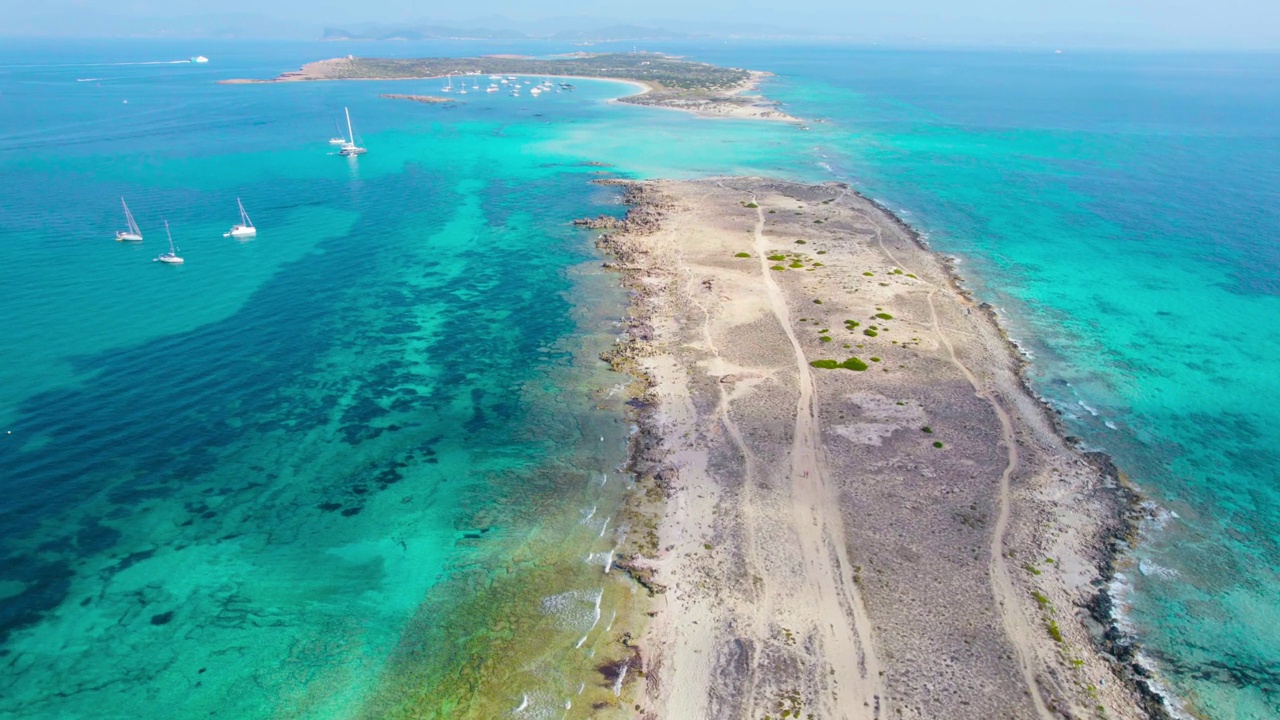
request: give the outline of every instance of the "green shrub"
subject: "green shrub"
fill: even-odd
[[[831,359],[821,359],[812,361],[809,364],[813,367],[823,369],[835,369],[841,367],[841,365],[838,361]]]
[[[771,266],[770,270],[779,271],[784,271],[787,269],[786,268],[780,265],[774,265],[776,266]]]
[[[821,255],[823,254],[827,254],[827,251],[823,250],[821,250],[816,253],[817,254]]]
[[[830,336],[822,335],[824,336],[820,336],[819,340],[822,342],[832,342],[833,340]]]
[[[816,219],[812,222],[815,224],[823,224],[824,221],[820,219]]]
[[[771,261],[778,262],[785,260],[787,256],[782,254],[774,254],[767,256],[767,259]]]
[[[925,426],[921,428],[922,432],[926,433],[927,434],[931,434],[933,433],[933,429],[929,426]]]
[[[876,330],[870,329],[864,329],[863,334],[869,337],[876,337],[878,334]]]
[[[910,273],[907,273],[906,276],[907,277],[914,279],[917,279],[915,275]]]
[[[890,313],[881,312],[874,315],[874,317],[884,320],[890,320],[894,318]]]
[[[1049,599],[1044,595],[1038,591],[1033,590],[1031,593],[1032,596],[1037,602],[1041,607],[1045,607],[1049,605]]]
[[[772,210],[772,209],[767,212],[770,214],[775,214],[776,212],[776,210]]]
[[[1049,636],[1055,641],[1059,643],[1063,643],[1063,637],[1060,629],[1055,620],[1049,620],[1047,627]]]
[[[744,252],[740,252],[735,254],[735,257],[740,258],[749,258],[751,257],[750,253]]]
[[[863,275],[869,277],[874,276],[874,273],[870,271],[864,271],[866,272],[862,273]]]
[[[788,266],[794,269],[798,269],[804,267],[803,263],[798,260],[795,260]]]
[[[796,240],[794,244],[807,244],[807,242],[806,241],[801,239],[802,240]]]
[[[858,371],[865,371],[869,366],[857,357],[850,357],[838,366],[849,370]]]
[[[881,362],[881,358],[874,356],[873,356],[868,359],[873,362]]]
[[[745,203],[745,207],[754,209],[759,207],[760,206],[756,203],[752,202]]]
[[[822,300],[820,299],[814,299],[813,302],[815,304],[822,304]]]
[[[943,448],[944,444],[940,441],[937,441],[933,443],[933,447],[938,448]]]

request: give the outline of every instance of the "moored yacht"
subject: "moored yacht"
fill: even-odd
[[[350,118],[349,109],[344,107],[344,112],[346,116],[348,127],[348,139],[339,150],[339,154],[345,156],[353,156],[367,153],[366,149],[355,144],[353,131]]]
[[[122,196],[121,201],[124,211],[127,223],[127,229],[123,231],[116,231],[116,241],[124,241],[139,242],[143,240],[141,232]]]
[[[237,224],[233,225],[229,231],[223,235],[224,237],[245,238],[256,236],[256,229],[244,208],[240,198],[237,198],[241,221]]]
[[[174,244],[167,221],[165,220],[165,227],[169,242],[170,251],[155,258],[155,261],[170,264],[184,264],[184,259],[177,254],[177,250]]]

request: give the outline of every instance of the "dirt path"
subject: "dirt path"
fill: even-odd
[[[772,312],[793,347],[799,386],[790,474],[795,525],[804,564],[804,576],[816,605],[809,609],[821,636],[827,662],[831,665],[833,685],[827,687],[820,716],[872,720],[881,716],[886,703],[874,643],[872,627],[846,555],[840,499],[827,482],[828,473],[822,456],[820,432],[814,400],[814,385],[805,354],[793,330],[785,295],[774,279],[767,260],[769,249],[763,232],[765,219],[762,209],[756,208],[757,220],[754,230],[755,250]]]
[[[1024,641],[1035,630],[1028,628],[1024,615],[1017,609],[1022,602],[1015,588],[1005,556],[1004,539],[1010,516],[1010,478],[1019,465],[1019,450],[1010,417],[999,401],[984,389],[977,377],[958,357],[939,319],[934,298],[939,289],[935,287],[927,296],[934,334],[947,351],[950,361],[965,377],[977,396],[987,401],[999,420],[1002,440],[1007,452],[1007,462],[1000,479],[997,497],[998,511],[990,546],[990,576],[992,592],[1001,616],[1006,635],[1016,654],[1023,681],[1034,704],[1037,716],[1044,720],[1053,720],[1054,716],[1045,704],[1037,685],[1031,659],[1035,657],[1035,651]],[[876,240],[883,253],[895,264],[900,264],[883,242],[882,231],[877,227]]]

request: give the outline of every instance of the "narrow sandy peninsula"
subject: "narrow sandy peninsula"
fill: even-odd
[[[974,303],[957,285],[950,268],[897,219],[841,184],[805,185],[758,179],[730,178],[696,181],[604,182],[621,184],[631,211],[598,239],[634,296],[628,333],[606,360],[641,379],[633,463],[638,489],[629,506],[629,543],[620,565],[653,594],[652,618],[636,637],[628,714],[646,718],[1035,718],[1140,718],[1152,711],[1122,661],[1104,652],[1093,616],[1114,543],[1128,531],[1125,494],[1108,463],[1073,449],[1020,378],[1020,362],[989,308]]]

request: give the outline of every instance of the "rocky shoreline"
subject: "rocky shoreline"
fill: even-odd
[[[458,99],[424,95],[400,94],[380,94],[379,97],[386,99],[391,99],[406,100],[419,103],[428,104],[457,104],[463,102]]]
[[[633,441],[631,467],[638,482],[629,525],[647,530],[632,535],[618,565],[655,597],[655,620],[639,641],[635,661],[643,666],[643,686],[635,690],[642,717],[674,717],[680,711],[703,717],[731,717],[748,710],[776,712],[787,693],[774,675],[783,666],[793,668],[797,702],[828,710],[833,717],[906,717],[973,716],[983,702],[1003,717],[1083,717],[1102,706],[1114,717],[1164,717],[1157,697],[1133,669],[1131,643],[1117,635],[1106,594],[1115,555],[1134,531],[1134,499],[1105,457],[1081,453],[1062,439],[1053,414],[1027,389],[1020,356],[999,325],[992,308],[972,303],[952,269],[937,259],[918,236],[895,216],[841,185],[805,186],[753,178],[683,183],[604,181],[621,185],[629,210],[623,219],[584,219],[580,225],[608,231],[597,242],[634,296],[624,339],[602,359],[636,378],[633,404],[639,429]],[[880,448],[895,444],[909,428],[882,422],[897,410],[867,389],[873,373],[815,376],[814,416],[832,421],[835,432],[821,427],[821,465],[810,470],[831,475],[834,498],[862,509],[843,508],[844,527],[854,529],[845,545],[873,632],[853,639],[861,658],[880,653],[884,679],[849,677],[847,682],[858,687],[839,691],[811,667],[825,663],[839,639],[810,629],[804,653],[787,644],[801,629],[787,627],[780,643],[775,619],[759,617],[764,599],[741,576],[703,558],[685,558],[700,547],[688,537],[694,528],[704,531],[703,551],[733,557],[738,565],[751,563],[750,544],[724,515],[777,493],[776,488],[754,491],[744,489],[754,471],[723,454],[734,449],[724,441],[736,424],[744,441],[738,452],[784,459],[786,433],[767,421],[755,434],[743,430],[756,414],[779,413],[775,397],[764,404],[752,397],[768,380],[759,377],[782,369],[708,367],[727,362],[723,349],[710,358],[704,346],[716,336],[713,294],[732,307],[742,302],[725,284],[755,282],[739,273],[760,259],[760,273],[821,273],[835,262],[842,245],[857,246],[848,260],[866,264],[873,253],[886,255],[894,265],[914,250],[913,264],[933,264],[906,283],[900,272],[888,283],[877,281],[844,288],[851,294],[878,292],[874,301],[918,304],[925,291],[943,344],[931,346],[919,337],[900,343],[912,351],[894,372],[910,376],[918,365],[921,381],[941,386],[935,401],[897,400],[897,407],[921,405],[944,415],[946,402],[968,409],[970,401],[950,387],[950,373],[935,356],[947,344],[962,345],[962,335],[947,332],[943,315],[986,333],[985,350],[1007,356],[1007,368],[979,369],[976,387],[1009,416],[1017,448],[1006,472],[1009,494],[1002,502],[975,500],[950,543],[972,542],[974,528],[990,534],[992,514],[1005,513],[1008,523],[991,548],[1001,556],[982,560],[976,546],[963,571],[952,568],[937,577],[968,576],[966,611],[971,627],[989,627],[974,638],[991,650],[973,652],[970,639],[956,646],[955,657],[973,654],[973,660],[1005,666],[990,682],[1004,685],[970,697],[962,682],[952,685],[933,671],[939,644],[950,642],[929,628],[895,615],[893,599],[912,600],[895,554],[860,547],[859,537],[870,547],[882,542],[884,531],[858,525],[868,506],[891,515],[894,510],[859,495],[884,484],[872,473],[854,470],[871,460],[887,473],[912,465],[930,477],[945,477],[965,465],[998,467],[1000,440],[978,425],[946,447],[975,443],[971,456],[929,471],[929,464],[942,455],[924,456],[904,445],[890,458]],[[790,244],[822,244],[822,262],[809,255],[797,269],[794,246],[786,257],[792,262],[765,270],[766,262],[750,253],[737,252],[708,255],[689,245],[711,243],[724,250],[743,239],[756,219],[761,230],[795,239]],[[778,274],[788,305],[799,313],[806,306],[796,293],[804,284],[826,296],[836,285],[800,281]],[[809,214],[819,208],[825,228],[812,228],[768,215],[783,213]],[[673,506],[698,504],[689,493],[721,496],[702,512],[673,512]],[[750,690],[746,704],[730,702],[716,686],[725,683]],[[751,345],[757,323],[718,330]],[[674,682],[687,686],[692,669],[703,694],[684,692],[674,699],[667,691]],[[797,342],[806,361],[832,345],[803,338]],[[843,414],[872,408],[882,414],[869,422],[845,424]],[[704,343],[688,334],[690,314],[704,314]],[[731,610],[707,605],[708,592],[720,600],[737,595],[742,604]],[[846,699],[861,689],[872,695],[863,699],[875,711],[867,714]],[[985,480],[973,486],[974,498],[995,497]],[[915,671],[906,674],[896,655],[913,656]],[[984,346],[962,348],[958,357],[973,360]],[[687,423],[673,417],[673,405],[684,403]],[[849,408],[837,399],[848,389],[857,400]],[[688,442],[672,434],[681,427],[683,433],[703,436]],[[840,448],[841,437],[855,437],[854,449]],[[701,657],[685,646],[697,644],[712,657]],[[880,345],[880,353],[900,353],[903,348]],[[807,487],[797,480],[789,491],[794,496]],[[1107,628],[1089,630],[1105,615]],[[786,471],[771,475],[770,485],[785,477]],[[1025,570],[1002,567],[1005,562],[1022,564]],[[806,332],[803,317],[791,330]],[[852,242],[840,242],[845,230],[853,234]],[[926,323],[909,327],[923,336]],[[701,258],[696,264],[681,262],[694,254]],[[688,627],[689,623],[705,623],[715,629]],[[754,633],[742,629],[748,621],[757,625]],[[957,670],[943,663],[941,676]],[[1008,683],[1021,674],[1028,684]],[[705,236],[695,243],[685,242],[690,235]],[[762,654],[777,656],[760,666]],[[853,483],[845,473],[865,476]],[[678,223],[680,239],[669,231]],[[733,326],[732,312],[721,318]],[[848,567],[841,561],[826,571]],[[788,390],[786,382],[769,392]],[[672,391],[683,382],[685,394]],[[838,522],[830,526],[838,539]]]

